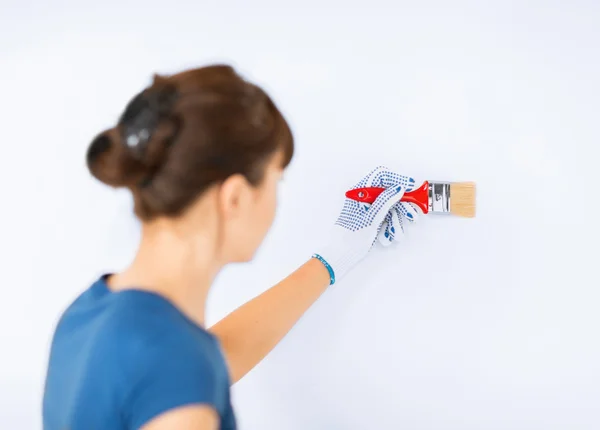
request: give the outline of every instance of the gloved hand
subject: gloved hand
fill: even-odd
[[[321,261],[328,269],[331,277],[331,284],[340,279],[353,267],[366,256],[378,238],[382,244],[387,245],[400,237],[403,232],[403,226],[402,217],[414,221],[418,214],[413,206],[399,201],[404,193],[414,187],[415,181],[411,178],[397,174],[380,165],[362,179],[351,189],[374,186],[386,188],[372,204],[360,203],[350,199],[346,199],[340,215],[332,229],[328,244],[312,256]]]
[[[383,246],[387,246],[393,242],[399,240],[402,236],[404,232],[403,218],[407,220],[411,223],[416,221],[418,216],[417,207],[409,203],[398,201],[388,212],[382,225],[378,235],[378,239]],[[393,186],[399,184],[405,188],[404,192],[409,192],[413,190],[415,185],[414,179],[391,171],[385,167],[380,166],[368,175],[352,189],[367,187],[377,187],[388,188]],[[365,209],[370,205],[366,203],[357,203]]]

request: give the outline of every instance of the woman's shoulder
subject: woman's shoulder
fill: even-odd
[[[107,409],[118,405],[121,414],[131,422],[130,428],[139,428],[146,422],[163,412],[187,404],[211,404],[222,416],[228,408],[229,379],[226,365],[216,338],[189,320],[165,299],[157,295],[134,290],[121,293],[112,293],[98,282],[80,295],[63,314],[53,338],[48,377],[58,388],[72,380],[72,388],[80,393],[91,393],[86,399],[93,403],[90,410],[98,410],[103,400]]]
[[[219,344],[215,337],[203,328],[193,323],[173,305],[165,299],[157,295],[131,291],[131,294],[124,295],[111,312],[110,321],[107,328],[107,334],[112,333],[111,337],[118,336],[120,340],[131,353],[152,354],[160,356],[166,353],[167,359],[180,358],[188,358],[199,362],[206,361],[221,360]]]
[[[100,354],[106,350],[112,351],[111,355],[120,362],[127,361],[135,362],[143,355],[144,362],[166,359],[161,356],[168,352],[171,358],[189,359],[199,363],[218,364],[222,359],[218,342],[214,336],[190,320],[165,298],[157,294],[139,290],[128,290],[117,292],[111,292],[101,278],[75,300],[62,316],[56,331],[56,336],[66,339],[74,339],[73,334],[77,333],[79,339]]]
[[[205,360],[213,361],[213,356],[218,356],[220,352],[219,344],[215,337],[206,330],[191,321],[167,299],[157,294],[136,290],[127,290],[113,295],[111,304],[107,306],[104,318],[106,322],[105,335],[114,340],[118,339],[119,343],[132,354],[138,353],[143,354],[153,353],[159,355],[167,351],[173,357],[184,357],[200,361]]]
[[[118,364],[130,390],[125,402],[128,409],[143,405],[138,412],[144,418],[138,422],[144,422],[159,411],[168,410],[181,405],[194,403],[212,405],[220,416],[227,410],[230,381],[226,363],[216,338],[205,330],[190,321],[168,302],[160,297],[140,296],[131,293],[131,297],[124,298],[107,334],[112,333],[109,337],[117,337],[120,351],[118,355]]]

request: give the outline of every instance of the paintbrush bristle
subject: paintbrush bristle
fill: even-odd
[[[450,188],[450,212],[454,215],[471,218],[475,217],[476,209],[476,186],[474,182],[464,182],[460,183],[451,183]]]

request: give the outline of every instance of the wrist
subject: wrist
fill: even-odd
[[[372,233],[367,229],[363,229],[362,231],[350,232],[341,226],[335,225],[332,230],[327,242],[316,250],[315,255],[319,255],[333,271],[333,277],[335,282],[339,282],[356,264],[366,256],[373,244]],[[327,267],[323,262],[320,263]]]
[[[329,280],[329,285],[333,285],[334,284],[336,279],[335,277],[335,273],[333,269],[329,263],[320,254],[316,253],[312,255],[312,259],[318,261],[319,266],[321,267],[321,271],[322,273],[326,272]],[[325,269],[325,271],[322,270]]]

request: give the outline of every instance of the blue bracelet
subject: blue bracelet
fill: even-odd
[[[334,272],[332,268],[329,264],[323,257],[318,254],[314,254],[312,257],[317,259],[325,266],[329,273],[330,277],[330,285],[333,285],[335,282],[335,276]]]

